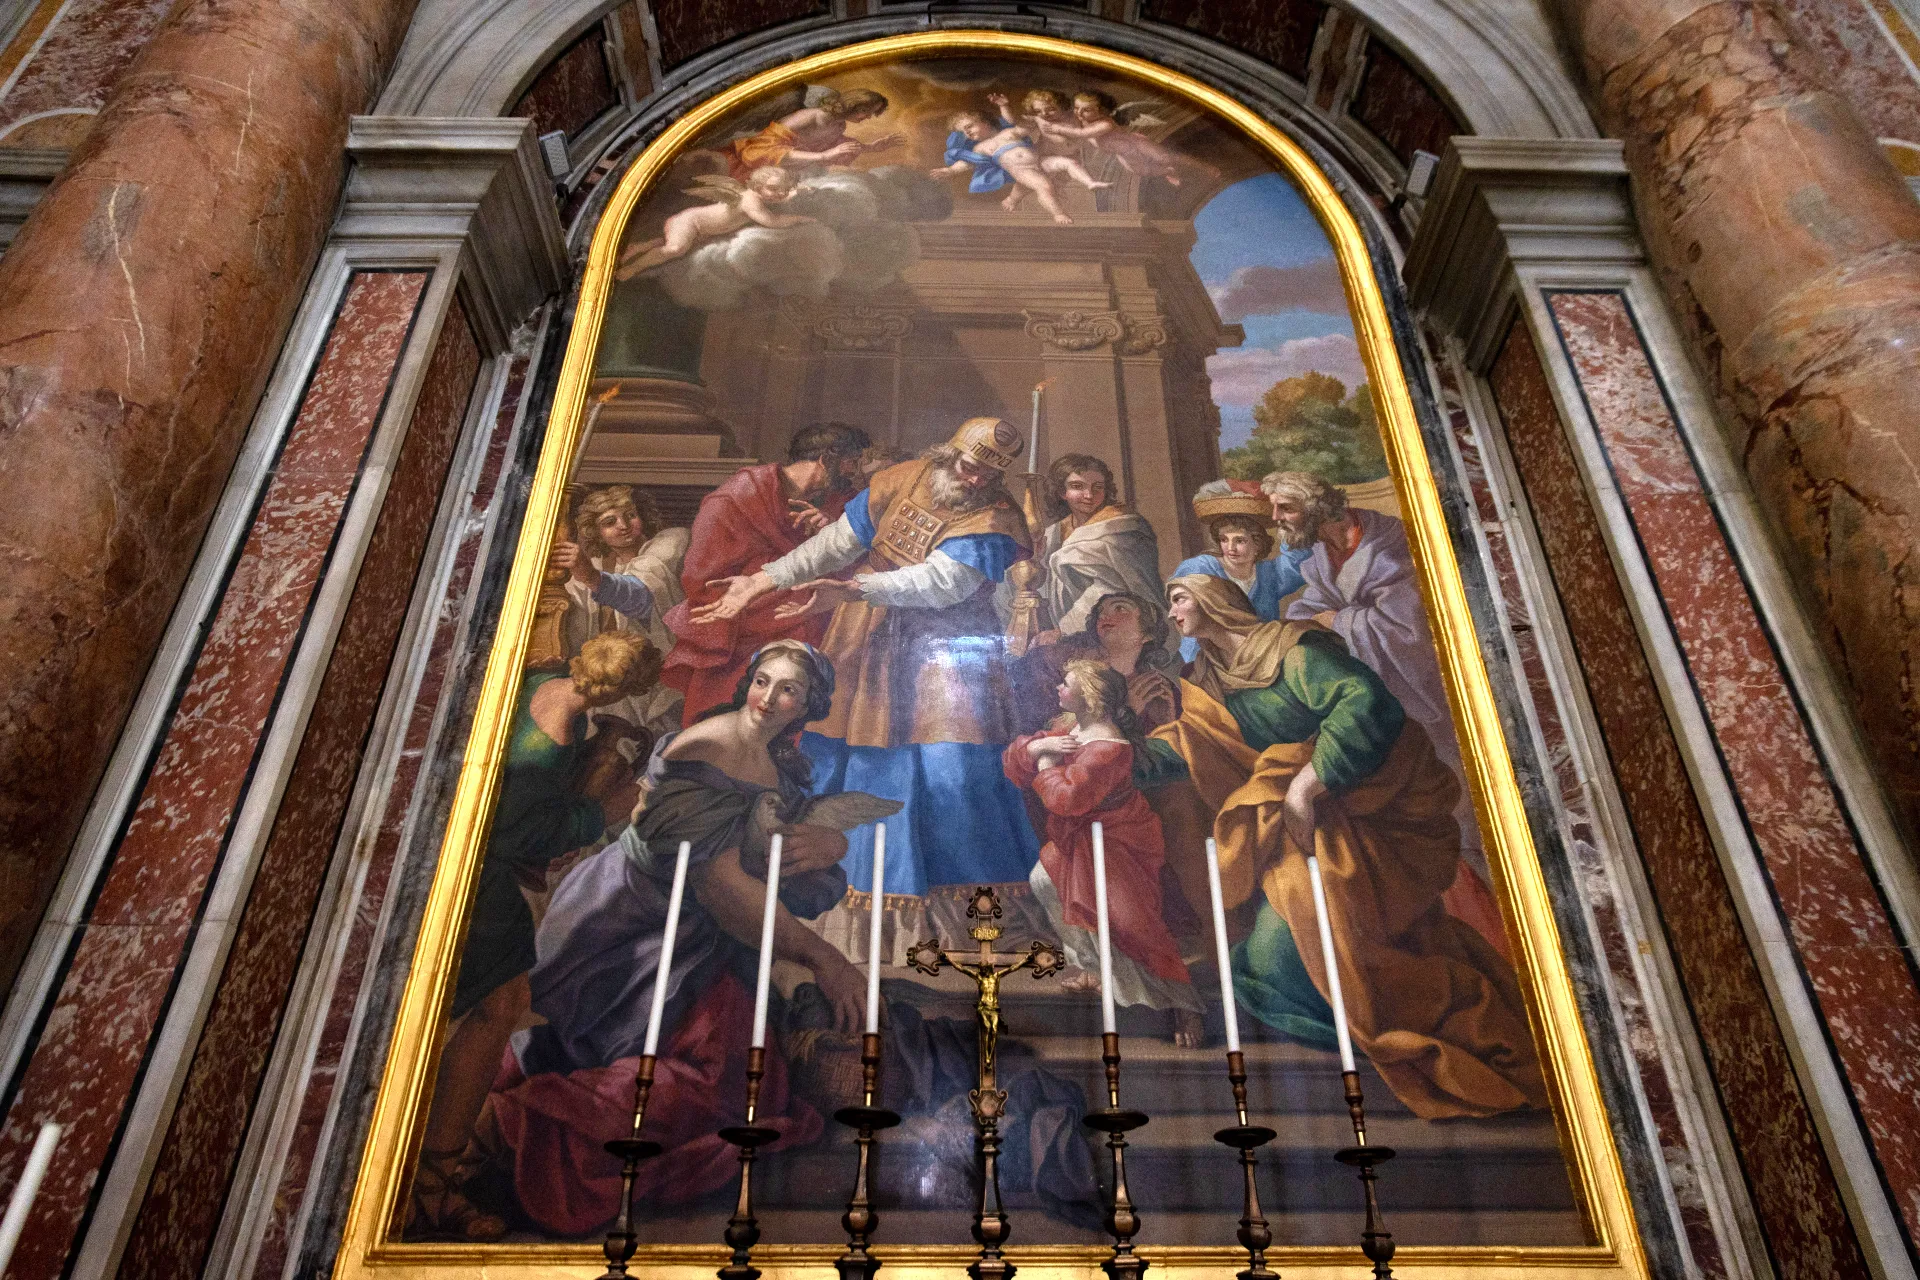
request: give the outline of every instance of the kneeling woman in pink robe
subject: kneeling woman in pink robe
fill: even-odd
[[[1092,824],[1102,823],[1106,858],[1115,1002],[1174,1011],[1173,1041],[1188,1048],[1201,1042],[1203,1009],[1162,912],[1161,873],[1166,854],[1160,821],[1131,780],[1137,728],[1128,705],[1126,679],[1098,659],[1071,660],[1058,690],[1062,708],[1074,715],[1075,727],[1060,734],[1027,734],[1008,745],[1002,760],[1008,779],[1034,793],[1047,812],[1045,843],[1029,882],[1060,936],[1069,961],[1084,972],[1066,983],[1069,990],[1097,990],[1099,969]]]

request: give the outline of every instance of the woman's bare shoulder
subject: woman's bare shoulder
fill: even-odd
[[[664,759],[670,760],[689,759],[717,762],[714,757],[725,754],[725,747],[715,720],[707,720],[696,724],[680,732],[662,753]]]

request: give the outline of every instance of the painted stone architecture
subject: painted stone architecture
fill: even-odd
[[[959,214],[916,221],[914,263],[873,296],[828,291],[706,320],[688,369],[600,368],[575,482],[653,488],[667,533],[741,468],[795,466],[787,446],[814,422],[846,418],[903,455],[935,442],[920,406],[986,396],[1025,434],[1025,395],[1045,385],[1047,433],[1095,432],[1121,494],[1160,534],[1158,572],[1211,547],[1190,501],[1279,410],[1265,392],[1309,372],[1341,383],[1314,426],[1387,404],[1338,300],[1378,290],[1444,540],[1420,551],[1429,617],[1455,563],[1464,630],[1544,893],[1539,920],[1519,921],[1512,886],[1489,880],[1516,940],[1552,937],[1634,1228],[1630,1242],[1553,1237],[1563,1206],[1487,1190],[1486,1211],[1537,1270],[1555,1249],[1617,1249],[1621,1275],[1811,1278],[1920,1275],[1920,971],[1920,695],[1913,690],[1920,210],[1920,35],[1903,0],[1103,0],[1019,6],[838,0],[335,0],[329,3],[0,1],[0,887],[0,1193],[13,1186],[43,1121],[67,1126],[13,1262],[15,1275],[306,1277],[475,1257],[394,1224],[369,1253],[349,1211],[414,1166],[382,1155],[381,1088],[423,1031],[405,1015],[447,893],[436,885],[517,573],[539,556],[541,449],[557,429],[596,236],[662,132],[752,76],[827,51],[926,31],[1043,37],[1144,60],[1240,102],[1299,146],[1358,230],[1351,262],[1263,278],[1195,258],[1213,199],[1252,169],[1174,183],[1122,172],[1119,193],[1068,192],[1076,226],[1033,230],[956,181]],[[956,95],[996,92],[985,69],[888,64],[889,113],[847,130],[939,152]],[[1443,1205],[1419,1199],[1464,1157],[1416,1139],[1382,1181],[1406,1274],[1444,1263]],[[1282,1273],[1360,1274],[1353,1205],[1335,1179],[1282,1212]],[[1287,1189],[1316,1185],[1339,1128],[1289,1102],[1271,1174]],[[1322,1050],[1278,1036],[1254,1045],[1306,1081],[1333,1079]],[[892,1240],[960,1244],[965,1214],[926,1226],[901,1213]],[[692,1211],[659,1214],[649,1241],[709,1245]],[[1146,93],[1165,145],[1205,132]],[[1144,1073],[1184,1060],[1130,1023]],[[1561,1178],[1558,1148],[1507,1145]],[[1019,1206],[1025,1241],[1041,1241],[1043,1208]],[[1265,278],[1278,301],[1230,308]],[[1217,1063],[1218,1007],[1200,1034]]]

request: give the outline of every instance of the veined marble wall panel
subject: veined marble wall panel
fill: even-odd
[[[71,147],[103,104],[111,86],[159,26],[175,0],[42,0],[9,48],[0,53],[0,145],[27,147]]]
[[[0,1180],[16,1178],[41,1121],[56,1118],[69,1126],[14,1260],[21,1274],[58,1274],[92,1209],[101,1172],[110,1160],[224,853],[226,840],[327,566],[429,277],[425,271],[365,271],[353,275],[249,532],[103,879],[66,958],[59,993],[42,1013],[31,1061],[10,1087],[5,1128],[0,1133]]]
[[[433,603],[427,659],[404,715],[399,750],[355,852],[354,888],[328,947],[334,971],[292,1133],[250,1265],[236,1268],[236,1273],[274,1280],[283,1275],[307,1214],[306,1195],[339,1108],[338,1081],[351,1049],[371,964],[392,905],[390,891],[399,853],[434,788],[424,769],[436,750],[436,732],[455,710],[450,704],[465,691],[459,676],[473,647],[463,639],[484,566],[483,552],[494,529],[510,447],[525,411],[531,361],[523,355],[515,357],[506,373],[496,412],[478,446],[484,451],[476,478],[459,511],[445,586]]]
[[[333,856],[365,744],[388,672],[481,365],[481,351],[463,307],[456,301],[443,326],[341,626],[316,703],[234,942],[119,1274],[126,1277],[190,1275],[200,1271],[213,1235],[307,937],[304,924],[312,919]]]
[[[1404,58],[1376,40],[1367,45],[1361,78],[1349,110],[1352,117],[1387,145],[1402,164],[1411,165],[1415,151],[1423,150],[1438,156],[1449,136],[1464,131],[1436,92]]]
[[[531,117],[539,134],[560,131],[572,142],[598,117],[620,104],[608,60],[605,28],[596,24],[549,64],[513,106],[511,114]]]
[[[1814,991],[1892,1198],[1906,1213],[1909,1233],[1920,1228],[1920,1003],[1912,959],[1902,948],[1880,888],[1863,857],[1708,499],[1624,297],[1616,291],[1551,291],[1547,300],[1599,434],[1611,473],[1664,604],[1788,930]]]
[[[1806,40],[1826,58],[1842,93],[1878,136],[1920,143],[1920,74],[1914,67],[1920,60],[1920,39],[1889,0],[1782,0],[1782,4]]]
[[[1316,32],[1331,8],[1319,0],[1283,0],[1270,4],[1250,4],[1229,0],[1142,0],[1139,13],[1143,19],[1184,27],[1260,57],[1303,83],[1307,78]]]
[[[1868,1270],[1731,897],[1709,832],[1558,413],[1534,341],[1523,325],[1513,326],[1490,371],[1491,386],[1585,676],[1586,684],[1696,1021],[1776,1269],[1782,1280],[1868,1275]]]
[[[1602,845],[1607,837],[1572,748],[1569,725],[1543,651],[1543,641],[1516,556],[1510,518],[1493,487],[1461,379],[1452,360],[1441,359],[1435,368],[1450,428],[1505,616],[1508,641],[1516,658],[1564,823],[1566,844],[1590,916],[1622,1025],[1623,1041],[1658,1139],[1659,1155],[1692,1264],[1706,1280],[1736,1275],[1720,1233],[1726,1214],[1717,1214],[1702,1183],[1701,1139],[1683,1113],[1669,1060],[1671,1033],[1658,1024],[1655,996],[1642,966],[1633,908],[1624,887],[1617,883]],[[1447,346],[1440,334],[1428,334],[1429,346],[1438,353]]]
[[[708,49],[732,39],[782,23],[830,12],[830,5],[823,0],[734,0],[724,5],[705,0],[652,0],[651,8],[659,38],[661,63],[669,69]]]

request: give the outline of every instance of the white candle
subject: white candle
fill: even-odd
[[[671,885],[661,952],[657,969],[643,1054],[650,1057],[656,1054],[660,1034],[690,855],[690,842],[682,841],[679,845],[675,870]]]
[[[1205,841],[1207,869],[1224,1017],[1227,1048],[1229,1052],[1239,1052],[1241,1048],[1237,1024],[1237,1008],[1230,959],[1230,953],[1216,841],[1210,837]]]
[[[1029,455],[1029,473],[1037,473],[1038,443],[1041,415],[1042,396],[1045,382],[1036,385],[1033,392],[1032,415]]]
[[[1113,985],[1109,915],[1103,825],[1096,821],[1092,827],[1097,925],[1101,980],[1103,1032],[1113,1033],[1117,1030]]]
[[[9,1201],[4,1218],[0,1223],[0,1274],[4,1274],[24,1228],[29,1211],[51,1162],[62,1128],[59,1123],[45,1122],[41,1127],[24,1169]]]
[[[1324,964],[1327,972],[1331,1005],[1343,1072],[1356,1071],[1355,1062],[1343,997],[1332,932],[1318,858],[1310,855],[1307,862],[1317,917]]]
[[[776,832],[771,840],[765,889],[765,904],[761,937],[752,1030],[751,1048],[761,1048],[765,1046],[771,970],[774,953],[774,940],[783,836]]]
[[[886,842],[886,828],[882,821],[875,827],[870,932],[868,955],[869,969],[865,1031],[869,1034],[877,1034],[879,1030],[881,1001],[880,994],[881,951],[883,939],[884,870]]]

